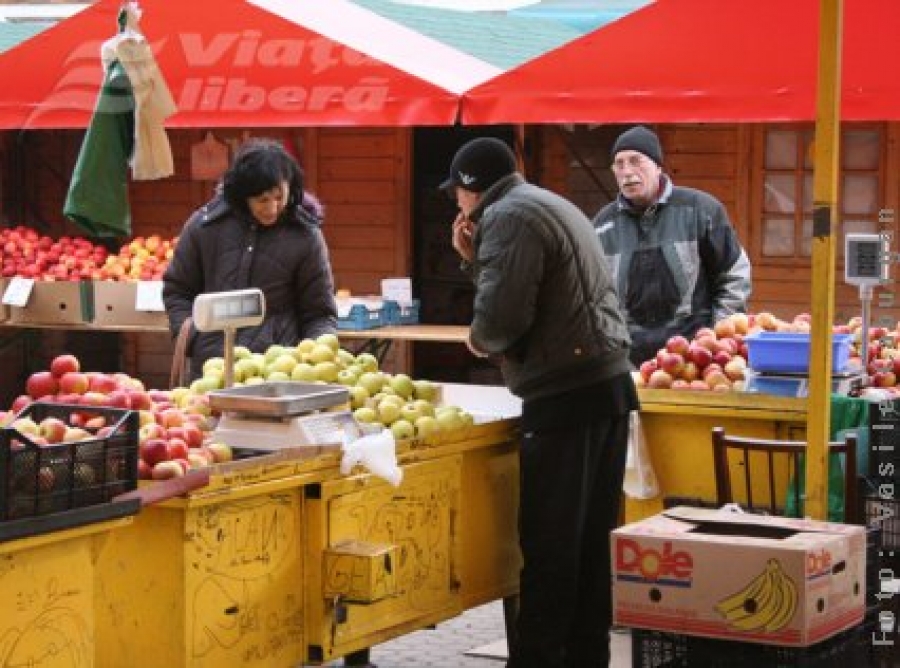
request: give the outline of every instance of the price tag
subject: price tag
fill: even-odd
[[[34,279],[21,277],[13,277],[7,287],[3,295],[2,303],[6,305],[18,307],[25,307],[29,299],[35,283]]]
[[[165,307],[162,299],[163,281],[139,281],[137,284],[135,307],[135,311],[158,312],[165,312]]]
[[[381,280],[382,294],[382,298],[386,300],[391,300],[396,302],[402,306],[409,306],[413,304],[411,278],[390,278]]]

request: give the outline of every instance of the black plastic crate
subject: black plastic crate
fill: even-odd
[[[4,521],[44,515],[108,502],[115,496],[137,488],[139,429],[139,414],[135,411],[103,407],[35,402],[23,409],[15,418],[29,418],[37,424],[47,418],[56,418],[71,426],[81,426],[87,433],[83,440],[43,445],[34,437],[10,426],[0,430],[0,521]],[[97,422],[104,422],[102,427],[84,427],[91,420]]]
[[[787,668],[862,668],[871,665],[862,624],[809,647],[786,647],[708,638],[641,629],[632,629],[632,668]]]

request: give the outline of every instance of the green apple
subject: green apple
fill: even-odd
[[[369,398],[368,392],[362,386],[354,385],[348,388],[350,399],[350,404],[352,409],[356,409],[364,406]]]
[[[436,419],[432,416],[426,415],[417,419],[414,424],[417,436],[420,438],[426,438],[440,431],[440,426]]]
[[[401,408],[401,418],[414,424],[419,417],[423,417],[421,411],[412,403],[406,403]]]
[[[340,349],[340,344],[337,335],[330,333],[326,334],[323,334],[316,338],[316,343],[320,345],[325,345],[329,347],[334,354]]]
[[[435,416],[435,411],[434,406],[429,400],[421,399],[417,399],[411,403],[418,409],[421,415],[426,416]]]
[[[415,398],[433,402],[436,400],[438,391],[438,386],[428,380],[413,380],[414,392]]]
[[[353,413],[354,418],[359,422],[364,423],[375,423],[379,421],[376,411],[371,407],[365,405],[354,410]]]
[[[233,349],[234,358],[237,360],[249,358],[251,354],[250,349],[245,346],[235,346]]]
[[[376,411],[379,421],[386,426],[391,424],[399,419],[401,414],[401,407],[394,402],[388,401],[382,401],[377,404]]]
[[[279,371],[290,375],[297,363],[296,358],[289,352],[283,353],[273,360],[268,366],[268,371]]]
[[[365,353],[365,352],[357,355],[354,361],[354,364],[360,367],[365,371],[370,372],[374,372],[378,370],[378,361],[375,355],[371,353]]]
[[[315,345],[315,341],[311,339],[304,339],[295,346],[295,352],[302,354],[309,354],[312,350]]]
[[[290,351],[283,346],[278,344],[273,344],[268,347],[264,353],[264,357],[267,365],[269,365],[282,355]]]
[[[381,391],[383,382],[380,376],[377,372],[364,372],[357,381],[357,384],[364,388],[370,396],[374,396]]]
[[[349,387],[356,385],[357,378],[356,374],[352,371],[348,369],[342,369],[337,373],[337,377],[336,379],[339,384],[345,385]]]
[[[282,371],[270,371],[266,376],[266,380],[271,382],[282,381],[287,381],[291,380],[290,375]]]
[[[320,361],[313,366],[316,374],[316,378],[327,383],[332,383],[336,381],[338,377],[339,369],[336,363],[332,361]]]
[[[391,424],[390,428],[393,433],[395,439],[399,441],[413,438],[415,435],[415,429],[414,424],[404,419],[398,419]]]
[[[354,365],[355,359],[354,355],[347,350],[342,348],[337,351],[336,355],[336,359],[338,363],[345,367],[349,367]],[[362,372],[360,369],[360,373]]]
[[[390,378],[390,385],[397,394],[407,399],[413,399],[414,389],[412,380],[407,374],[399,373]]]
[[[436,411],[435,418],[439,425],[441,430],[449,432],[458,430],[463,428],[464,423],[455,407],[442,407]]]
[[[328,345],[316,343],[308,355],[308,359],[311,363],[328,362],[333,362],[335,358],[335,352]]]
[[[308,382],[313,382],[318,379],[315,367],[307,362],[299,362],[294,368],[291,373],[291,379],[295,381]]]
[[[209,371],[216,370],[224,372],[224,359],[221,357],[211,357],[204,362],[202,368],[202,375],[207,376]]]

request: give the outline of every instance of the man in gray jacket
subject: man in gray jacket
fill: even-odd
[[[612,149],[612,168],[620,190],[618,197],[599,212],[593,221],[615,281],[632,338],[631,359],[635,366],[653,357],[671,336],[682,335],[689,339],[702,327],[711,327],[718,320],[734,312],[745,312],[751,289],[751,266],[722,204],[709,194],[695,189],[675,186],[662,169],[663,153],[658,137],[648,128],[636,126],[619,135]]]
[[[628,363],[629,337],[610,276],[589,220],[571,202],[525,181],[517,171],[514,153],[501,140],[480,137],[464,145],[455,155],[445,188],[452,188],[461,212],[453,225],[453,242],[475,282],[476,290],[469,342],[473,353],[498,359],[508,388],[523,399],[519,528],[523,567],[520,576],[520,608],[510,652],[509,668],[599,667],[608,665],[611,617],[610,532],[617,522],[628,435],[628,413],[639,405]]]

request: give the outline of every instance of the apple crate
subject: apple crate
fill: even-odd
[[[810,338],[809,333],[779,332],[762,331],[744,337],[748,350],[748,365],[754,372],[781,373],[807,373],[809,368]],[[851,334],[832,334],[832,372],[837,373],[845,370],[849,359]]]
[[[114,408],[34,402],[18,413],[16,420],[28,418],[37,425],[48,418],[56,418],[71,426],[103,422],[106,428],[84,428],[86,434],[82,440],[49,444],[40,443],[33,433],[25,433],[24,426],[9,426],[0,430],[0,521],[34,517],[109,502],[116,496],[137,487],[139,429],[139,414],[135,411]]]
[[[366,330],[381,327],[387,324],[385,316],[385,310],[384,306],[375,307],[366,305],[361,303],[356,303],[349,307],[346,311],[339,309],[337,321],[337,328],[340,330]]]
[[[400,325],[419,324],[420,301],[416,298],[409,304],[402,304],[393,300],[386,300],[384,304],[386,324],[391,326],[396,325]]]
[[[74,325],[90,323],[93,319],[93,289],[90,281],[35,281],[25,307],[10,306],[8,319],[12,323],[29,324],[53,324]]]

